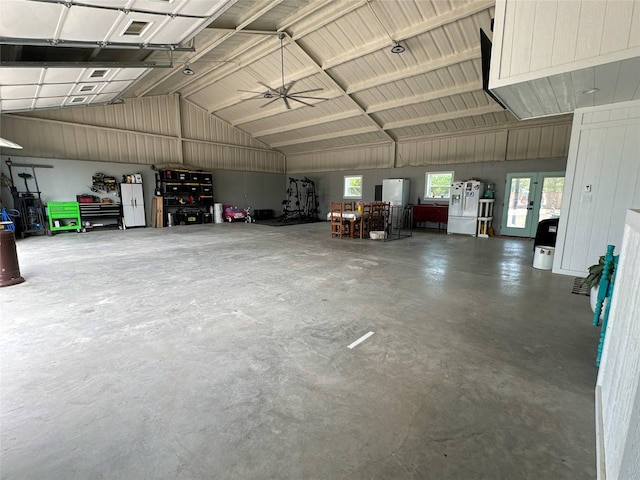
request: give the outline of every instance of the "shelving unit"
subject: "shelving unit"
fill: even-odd
[[[68,231],[73,230],[79,232],[82,228],[79,205],[79,202],[48,202],[47,207],[49,228],[50,232]]]
[[[209,172],[175,169],[158,169],[156,173],[157,192],[162,196],[163,222],[164,226],[173,225],[181,225],[200,223],[212,223],[212,215],[210,211],[213,206],[213,175]],[[168,222],[170,215],[173,222]]]
[[[477,226],[477,237],[488,238],[489,236],[489,229],[492,225],[493,215],[493,211],[495,199],[479,199],[479,210]]]

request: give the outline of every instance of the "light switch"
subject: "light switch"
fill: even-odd
[[[592,185],[588,184],[586,185],[585,186],[584,191],[587,192],[591,192],[591,186]]]

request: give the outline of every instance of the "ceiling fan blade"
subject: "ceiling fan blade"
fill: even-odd
[[[261,95],[265,93],[263,92],[256,91],[242,90],[237,90],[237,92],[250,93],[256,94],[260,94]]]
[[[260,108],[263,108],[277,101],[281,97],[278,97],[276,96],[268,102],[260,106]]]
[[[288,98],[290,97],[284,96],[282,97],[283,99],[287,109],[289,110],[291,109],[291,105],[289,103]]]
[[[302,98],[309,99],[324,100],[328,100],[328,98],[322,97],[316,97],[312,96],[300,95],[297,93],[292,94],[288,95],[289,98]]]
[[[271,88],[271,87],[264,83],[260,82],[257,82],[261,85],[266,88],[270,91],[277,95],[280,95],[280,91],[276,89]]]
[[[286,97],[292,100],[303,104],[307,106],[314,107],[314,105],[304,101],[300,100],[297,98],[290,96]]]
[[[296,80],[292,80],[286,87],[283,87],[284,96],[285,94],[286,96],[296,82]]]

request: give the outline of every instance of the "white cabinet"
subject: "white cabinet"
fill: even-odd
[[[125,228],[126,227],[146,226],[143,191],[143,187],[141,183],[122,183],[120,186],[123,215]]]

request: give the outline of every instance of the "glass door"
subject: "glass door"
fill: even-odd
[[[539,221],[550,218],[556,218],[560,216],[560,208],[564,183],[564,172],[535,172],[533,173],[517,173],[507,174],[504,206],[501,230],[502,235],[534,238]]]

